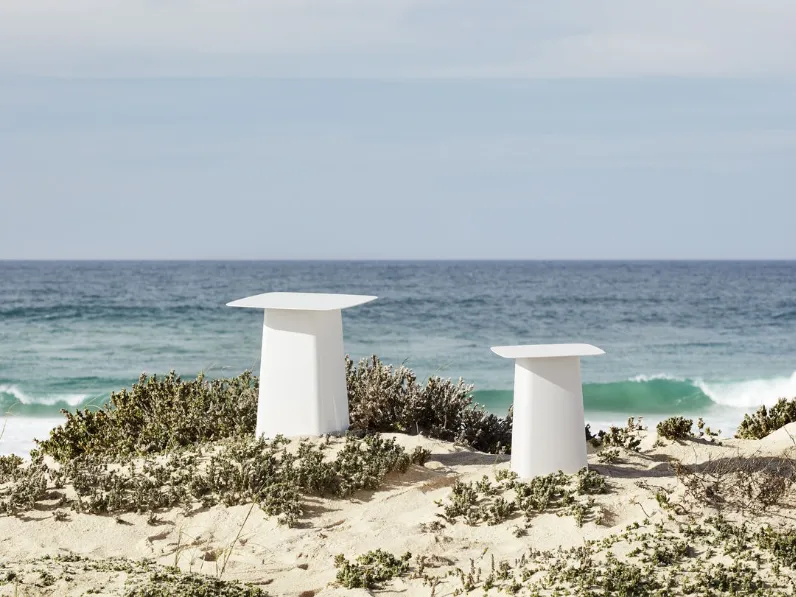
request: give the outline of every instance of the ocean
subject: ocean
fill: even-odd
[[[141,373],[165,373],[173,369],[186,378],[203,371],[210,377],[230,376],[259,367],[262,315],[259,311],[227,308],[225,302],[268,291],[305,291],[374,294],[379,300],[344,312],[345,349],[354,359],[376,354],[388,363],[405,363],[422,376],[461,377],[476,386],[475,399],[495,413],[504,414],[512,398],[513,365],[490,352],[492,345],[565,342],[592,343],[606,350],[606,356],[582,359],[586,416],[593,428],[626,421],[629,415],[642,415],[648,424],[672,415],[703,416],[709,425],[730,436],[745,414],[780,397],[796,397],[796,262],[326,262],[0,262],[0,454],[26,452],[59,421],[61,409],[83,408],[103,403],[114,390],[130,386]]]

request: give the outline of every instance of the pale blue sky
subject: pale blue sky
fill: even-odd
[[[796,258],[792,232],[796,216],[796,3],[789,0],[666,2],[560,0],[556,3],[386,0],[351,0],[247,2],[87,0],[7,0],[0,5],[0,258],[587,258]]]

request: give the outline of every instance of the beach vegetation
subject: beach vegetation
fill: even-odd
[[[20,473],[24,460],[17,455],[11,454],[12,455],[0,456],[0,484],[15,480]]]
[[[721,430],[714,430],[707,426],[703,418],[699,417],[697,421],[698,436],[701,438],[707,438],[707,440],[712,442],[716,442],[721,433]]]
[[[436,577],[422,566],[423,559],[407,573],[423,579],[425,584],[436,587],[447,578],[454,581],[453,595],[465,595],[475,591],[530,595],[615,595],[629,597],[660,597],[664,595],[700,595],[704,596],[739,595],[782,596],[790,594],[796,586],[793,573],[785,573],[791,548],[788,538],[783,543],[774,531],[753,532],[744,524],[738,525],[719,516],[705,518],[701,521],[635,522],[603,539],[584,541],[583,545],[568,549],[540,550],[530,547],[513,559],[499,560],[485,550],[480,557],[470,559],[468,567],[449,567]],[[775,550],[779,550],[786,555],[780,559]]]
[[[775,567],[766,564],[765,550],[754,546],[753,536],[746,528],[734,525],[723,519],[707,519],[705,523],[693,524],[634,523],[613,535],[601,540],[586,540],[582,546],[548,551],[529,548],[513,560],[499,560],[485,550],[480,557],[470,559],[469,567],[449,567],[440,575],[435,576],[422,566],[422,558],[410,574],[424,579],[425,584],[435,587],[447,577],[458,584],[451,594],[461,595],[480,590],[486,593],[493,590],[510,594],[539,595],[619,595],[627,597],[659,597],[663,595],[786,595],[794,587],[791,575],[776,574]],[[721,554],[733,554],[733,561],[728,564],[718,559]],[[739,552],[739,539],[744,550]]]
[[[14,562],[0,562],[0,585],[14,583],[15,595],[39,595],[43,586],[48,588],[47,595],[72,594],[70,588],[82,577],[96,578],[98,572],[107,578],[116,578],[123,587],[120,594],[127,597],[267,597],[267,592],[256,586],[183,571],[175,567],[164,567],[147,560],[134,561],[122,558],[90,559],[71,553],[47,556]],[[88,589],[85,594],[107,594],[107,588],[98,582],[94,587]]]
[[[424,385],[419,382],[414,372],[403,365],[396,367],[382,363],[375,355],[356,363],[347,357],[346,369],[351,427],[368,431],[393,432],[422,435],[432,438],[461,444],[486,453],[509,453],[511,446],[512,416],[500,417],[486,411],[484,407],[473,402],[473,386],[463,382],[431,376]]]
[[[135,455],[153,454],[231,437],[253,435],[256,422],[258,379],[248,371],[234,378],[211,380],[200,374],[196,379],[184,380],[173,371],[164,376],[142,376],[131,388],[112,393],[108,402],[98,409],[79,409],[74,412],[64,410],[65,422],[52,430],[48,439],[37,442],[40,450],[60,462],[65,462],[84,455],[91,455],[109,460]]]
[[[736,433],[736,437],[742,439],[761,439],[773,432],[791,423],[796,422],[796,398],[787,399],[781,398],[770,408],[762,406],[752,415],[746,414]]]
[[[439,500],[435,503],[443,510],[436,515],[451,525],[460,520],[473,526],[483,523],[497,525],[519,516],[524,517],[527,526],[536,515],[547,512],[573,516],[580,527],[585,521],[593,519],[594,500],[588,496],[606,493],[608,488],[604,477],[594,471],[583,468],[574,475],[567,475],[561,472],[533,478],[527,481],[519,481],[516,474],[501,468],[493,480],[486,476],[475,482],[456,481],[446,501]]]
[[[100,408],[63,411],[65,422],[51,431],[49,438],[38,442],[38,449],[62,463],[84,455],[89,455],[107,460],[161,453],[229,438],[253,437],[255,431],[258,390],[258,378],[249,372],[227,379],[209,380],[202,375],[185,381],[172,371],[166,376],[142,376],[131,388],[112,393],[108,403]],[[500,417],[490,413],[472,400],[472,385],[432,376],[423,386],[409,368],[385,365],[375,356],[355,363],[347,357],[345,365],[349,395],[350,430],[366,432],[394,432],[414,434],[459,443],[490,454],[510,452],[512,422],[511,415]]]
[[[379,549],[357,556],[354,561],[349,561],[342,553],[336,556],[334,565],[337,570],[336,581],[345,588],[354,588],[375,589],[379,588],[386,582],[395,578],[407,575],[410,569],[409,563],[412,558],[412,554],[408,552],[399,557],[383,550]]]
[[[624,427],[614,426],[610,426],[608,431],[600,430],[596,434],[592,434],[590,430],[590,426],[586,424],[586,439],[593,446],[599,448],[609,447],[620,448],[633,452],[638,452],[640,448],[641,440],[646,429],[641,418],[630,417]]]
[[[216,578],[180,572],[181,533],[172,568],[122,560],[85,560],[76,556],[0,564],[0,580],[59,591],[72,576],[103,569],[127,574],[124,597],[207,595],[211,597],[260,597],[267,594],[258,587],[220,580],[251,512],[259,510],[291,528],[306,526],[314,497],[346,499],[363,490],[377,490],[414,465],[424,465],[432,455],[424,447],[410,451],[382,433],[419,434],[496,454],[510,451],[512,418],[492,415],[472,401],[472,385],[434,377],[422,385],[406,367],[391,367],[374,358],[346,363],[352,430],[346,435],[304,440],[254,438],[258,380],[249,373],[228,380],[182,380],[175,375],[142,377],[131,389],[115,393],[107,407],[73,413],[25,460],[15,456],[0,457],[0,513],[16,515],[35,509],[52,511],[54,521],[68,522],[67,510],[113,517],[127,525],[133,512],[145,515],[147,524],[158,525],[165,509],[181,508],[188,514],[202,507],[248,505],[248,513],[231,544],[224,549],[209,546],[201,559],[216,563]],[[796,508],[796,461],[789,456],[731,456],[687,464],[671,458],[667,475],[678,488],[637,481],[636,486],[652,491],[652,502],[629,501],[640,506],[645,518],[600,539],[586,540],[575,548],[541,551],[525,545],[515,559],[498,560],[486,551],[467,566],[436,556],[415,558],[378,549],[352,558],[341,553],[334,560],[336,584],[344,588],[383,589],[395,578],[422,579],[433,594],[444,583],[447,595],[473,592],[539,595],[784,595],[796,592],[796,532],[789,526],[771,524],[771,513]],[[579,527],[591,523],[614,527],[618,516],[600,496],[616,489],[599,471],[584,469],[571,476],[561,472],[523,481],[502,465],[479,479],[453,480],[449,494],[436,501],[436,518],[420,527],[444,543],[454,524],[504,526],[516,539],[530,534],[543,515],[570,516]],[[600,448],[597,461],[615,465],[626,452],[638,452],[646,430],[640,419],[630,418],[626,425],[593,434],[586,425],[586,440]],[[739,433],[762,437],[793,420],[792,401],[782,401],[747,418]],[[658,436],[671,440],[693,438],[693,420],[674,416],[657,426]],[[697,421],[699,437],[716,435]]]
[[[602,464],[614,464],[620,461],[620,453],[618,449],[614,448],[606,448],[597,453],[598,461]]]
[[[756,537],[759,546],[763,549],[770,551],[781,565],[791,568],[796,569],[796,529],[790,528],[778,531],[767,525],[759,530]]]
[[[45,499],[48,495],[48,487],[50,480],[48,476],[49,468],[44,462],[42,455],[35,455],[27,465],[17,464],[10,474],[4,477],[0,483],[0,514],[13,515],[20,511],[32,510],[38,502]]]
[[[246,438],[227,440],[207,449],[189,448],[160,457],[150,456],[117,463],[111,468],[103,459],[81,456],[53,468],[47,465],[39,452],[13,481],[0,487],[0,510],[10,515],[29,510],[42,502],[71,507],[75,511],[96,514],[118,514],[126,512],[151,513],[161,509],[180,507],[188,511],[195,506],[257,504],[267,516],[276,516],[281,523],[295,527],[304,515],[306,496],[319,496],[344,499],[358,491],[378,489],[389,474],[405,472],[412,464],[424,463],[429,458],[429,451],[419,448],[409,453],[394,440],[375,435],[357,436],[350,435],[335,440],[339,449],[333,458],[325,457],[332,443],[303,441],[292,447],[286,438],[278,437],[273,440]],[[75,492],[72,499],[58,489],[68,485]]]
[[[685,488],[685,501],[698,506],[706,506],[722,510],[730,510],[744,513],[761,515],[775,508],[796,508],[796,496],[793,491],[796,481],[796,460],[787,456],[740,456],[714,459],[698,464],[687,464],[673,459],[670,464],[678,480]]]
[[[692,437],[692,432],[693,420],[678,416],[674,416],[666,419],[658,423],[656,429],[659,436],[671,440],[684,440]]]

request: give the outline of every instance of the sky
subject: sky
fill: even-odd
[[[796,1],[670,0],[559,0],[555,2],[447,0],[71,0],[3,0],[0,4],[0,259],[796,259]]]

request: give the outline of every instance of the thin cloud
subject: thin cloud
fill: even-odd
[[[4,0],[0,5],[0,74],[82,76],[277,76],[340,77],[474,77],[771,76],[796,74],[796,3],[791,0],[671,0],[667,2],[639,2],[635,0],[560,0],[553,2],[455,0],[229,0],[223,2],[200,0]]]

